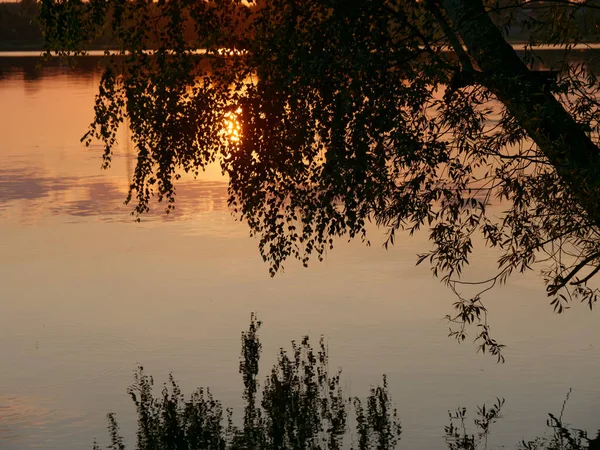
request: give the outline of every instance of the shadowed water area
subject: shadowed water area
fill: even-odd
[[[513,447],[523,439],[532,439],[546,432],[547,412],[559,413],[567,392],[572,389],[563,419],[593,436],[600,425],[600,333],[597,314],[578,304],[561,316],[553,314],[537,272],[511,278],[508,284],[486,294],[495,337],[507,346],[505,364],[475,353],[475,347],[448,339],[445,317],[455,297],[423,266],[415,267],[416,255],[430,247],[425,233],[399,239],[387,252],[381,246],[384,234],[373,228],[370,248],[358,242],[340,242],[321,264],[314,262],[307,270],[291,261],[277,277],[271,279],[245,224],[235,221],[227,207],[227,181],[214,166],[196,180],[185,176],[177,186],[176,212],[165,215],[160,204],[138,224],[130,217],[131,207],[123,204],[135,164],[135,153],[126,129],[121,130],[112,169],[100,171],[102,149],[96,144],[87,149],[78,141],[92,118],[94,98],[100,76],[98,57],[81,58],[73,69],[55,64],[39,69],[36,58],[24,56],[0,57],[0,266],[0,362],[0,449],[89,449],[94,439],[107,444],[106,413],[115,412],[128,448],[134,448],[136,424],[135,407],[126,392],[138,364],[161,385],[171,371],[185,394],[206,385],[225,407],[234,407],[234,421],[243,421],[243,385],[238,374],[240,331],[247,328],[250,311],[256,311],[263,322],[260,384],[276,361],[279,348],[308,334],[315,343],[322,334],[329,352],[329,369],[343,368],[342,389],[349,396],[365,398],[386,373],[389,393],[403,426],[399,449],[447,449],[444,438],[450,410],[506,399],[501,416],[488,437],[488,448]],[[495,253],[477,251],[467,275],[480,278],[496,269]],[[598,61],[594,52],[586,61]]]

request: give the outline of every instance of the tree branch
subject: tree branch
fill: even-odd
[[[492,92],[506,107],[555,168],[559,177],[564,181],[573,196],[584,210],[595,227],[600,225],[599,195],[600,191],[600,151],[584,130],[545,86],[528,68],[492,21],[485,9],[481,0],[439,0],[447,16],[453,21],[455,31],[466,45],[469,55],[479,66],[481,73],[477,80]]]
[[[454,31],[451,26],[446,20],[443,14],[436,4],[434,0],[426,0],[426,5],[438,23],[438,24],[446,36],[458,58],[463,70],[471,72],[474,72],[474,68],[471,59],[465,50],[458,36]]]

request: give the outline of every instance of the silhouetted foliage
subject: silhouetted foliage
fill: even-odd
[[[39,12],[38,3],[32,0],[24,0],[18,3],[14,2],[4,2],[0,3],[0,50],[15,48],[42,48],[44,42],[41,28],[37,20]]]
[[[453,413],[449,412],[450,424],[445,427],[445,439],[449,450],[483,450],[488,448],[488,438],[491,427],[496,421],[502,417],[501,410],[504,404],[504,399],[497,399],[496,403],[488,409],[485,405],[477,407],[476,416],[473,420],[475,427],[475,432],[469,431],[467,424],[467,412],[465,408],[459,408]],[[563,422],[563,414],[571,391],[568,393],[558,417],[549,412],[547,423],[548,434],[528,441],[524,440],[516,446],[516,450],[596,450],[600,442],[600,430],[596,439],[590,439],[586,431],[570,427]]]
[[[466,422],[467,412],[466,408],[459,408],[453,413],[449,412],[450,424],[445,427],[445,438],[449,450],[460,450],[475,449],[482,446],[487,449],[487,439],[490,431],[490,427],[500,416],[501,409],[504,404],[504,399],[497,399],[497,402],[489,409],[484,405],[477,408],[477,415],[474,421],[477,431],[476,433],[470,433],[467,429]]]
[[[258,3],[235,0],[132,2],[116,0],[43,0],[40,14],[50,50],[76,54],[108,29],[118,44],[119,59],[110,55],[97,98],[95,119],[83,141],[101,140],[105,144],[104,165],[109,166],[118,128],[127,118],[139,159],[128,199],[137,199],[136,214],[147,212],[151,196],[165,201],[167,213],[174,207],[176,183],[182,171],[197,174],[216,161],[229,178],[229,203],[235,215],[247,222],[273,275],[290,256],[305,263],[332,248],[336,237],[368,239],[367,226],[371,221],[388,231],[386,245],[394,243],[398,232],[428,228],[432,249],[418,257],[418,263],[428,261],[433,269],[459,296],[449,317],[453,335],[462,342],[469,326],[477,326],[479,348],[502,360],[502,347],[491,335],[481,294],[515,272],[541,267],[554,310],[561,313],[573,297],[593,307],[599,292],[587,282],[600,270],[600,153],[598,146],[600,119],[599,85],[596,71],[573,45],[600,37],[599,0],[526,2],[519,0],[327,0],[265,0]],[[482,292],[467,296],[461,292],[462,275],[472,253],[477,235],[485,246],[499,250],[498,272],[480,283]],[[545,73],[540,73],[536,44],[562,45],[563,57]],[[489,214],[492,201],[506,202],[505,211]],[[518,53],[508,42],[523,38],[525,51]]]
[[[231,409],[225,413],[221,403],[214,399],[209,389],[198,388],[187,401],[171,374],[159,397],[154,395],[154,380],[140,366],[134,375],[134,384],[127,390],[136,406],[138,421],[137,450],[180,450],[203,449],[218,450],[267,449],[280,450],[284,449],[307,450],[348,448],[348,444],[358,450],[395,448],[401,436],[400,421],[389,397],[386,377],[380,386],[373,387],[364,407],[362,401],[357,398],[344,398],[340,381],[341,369],[332,376],[329,372],[327,351],[322,338],[315,352],[306,336],[299,343],[293,342],[291,355],[281,349],[276,363],[265,382],[260,406],[257,401],[259,363],[261,348],[258,333],[261,324],[253,314],[248,330],[242,334],[240,370],[244,384],[244,413],[243,426],[239,429],[233,422]],[[115,415],[108,414],[110,442],[109,450],[125,449]],[[357,441],[348,434],[347,416],[351,410],[355,410]],[[93,448],[99,449],[97,442]]]
[[[522,442],[521,450],[578,450],[582,449],[597,450],[600,448],[600,430],[595,438],[589,438],[587,432],[584,430],[568,427],[563,421],[563,417],[565,410],[571,391],[569,390],[562,407],[560,414],[556,416],[550,413],[547,422],[547,426],[551,431],[550,436],[540,437],[533,440]]]
[[[317,349],[313,349],[307,336],[299,342],[292,342],[291,353],[281,349],[276,363],[265,380],[260,401],[257,397],[259,384],[258,379],[261,346],[258,334],[261,324],[253,314],[248,330],[242,333],[242,346],[239,370],[244,383],[244,414],[242,427],[235,426],[232,410],[225,410],[220,402],[214,398],[208,388],[198,388],[187,400],[171,374],[159,395],[155,394],[153,378],[140,366],[134,374],[134,382],[128,391],[137,409],[137,450],[319,450],[323,449],[392,450],[398,447],[402,430],[398,416],[389,395],[387,379],[384,375],[381,385],[372,387],[366,400],[344,396],[341,383],[341,368],[332,374],[329,369],[327,351],[322,338]],[[444,437],[448,450],[468,450],[487,449],[487,441],[492,425],[500,418],[504,400],[498,399],[492,407],[478,406],[473,420],[474,430],[470,432],[466,408],[459,408],[453,413],[449,413],[449,425],[445,427]],[[551,434],[520,443],[518,450],[595,450],[600,439],[589,439],[585,431],[568,427],[562,421],[568,395],[559,416],[550,415],[547,424]],[[126,448],[115,415],[108,414],[110,444],[107,449],[122,450]],[[95,441],[93,450],[101,450]]]

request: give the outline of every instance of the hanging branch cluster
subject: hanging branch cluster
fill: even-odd
[[[467,325],[479,325],[478,347],[502,359],[501,345],[491,337],[481,294],[516,271],[523,272],[541,263],[549,295],[558,313],[573,296],[594,305],[599,291],[587,284],[600,269],[600,197],[600,155],[597,145],[600,108],[595,65],[569,54],[571,44],[598,38],[596,2],[543,1],[525,4],[516,0],[422,0],[323,1],[265,0],[257,4],[230,0],[135,2],[120,0],[44,0],[41,14],[50,51],[78,52],[99,36],[108,34],[120,51],[108,57],[96,102],[95,119],[83,140],[99,139],[105,143],[105,166],[109,165],[118,127],[127,119],[139,157],[128,200],[135,200],[138,216],[148,210],[152,196],[167,202],[167,212],[174,207],[175,183],[182,171],[197,173],[216,160],[229,178],[229,204],[236,215],[248,222],[273,275],[290,256],[307,264],[312,255],[320,259],[339,236],[368,240],[366,226],[371,220],[388,231],[386,245],[394,243],[398,232],[429,228],[432,250],[420,256],[458,295],[451,334],[464,341]],[[475,237],[501,252],[497,274],[483,282],[481,292],[470,299],[460,296],[461,275],[471,256]],[[534,44],[566,44],[550,73],[539,73]],[[528,42],[519,56],[506,40],[521,32]],[[506,210],[499,218],[489,214],[488,205],[500,201]],[[234,139],[227,131],[226,122],[236,130]]]

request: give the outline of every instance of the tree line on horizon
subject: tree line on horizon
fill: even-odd
[[[45,42],[43,31],[38,19],[40,10],[40,2],[36,0],[21,0],[17,2],[0,2],[0,50],[40,50],[44,48]],[[100,36],[95,36],[88,44],[89,49],[97,50],[108,49],[119,49],[121,43],[112,33],[110,29],[106,29]],[[595,8],[583,7],[578,11],[576,20],[585,28],[587,22],[595,22],[600,14],[599,10]],[[538,10],[544,10],[546,1],[538,0],[530,3],[523,14],[535,17]],[[525,42],[528,38],[528,31],[522,27],[518,27],[510,33],[512,42]],[[192,26],[193,18],[188,16],[185,35],[191,43],[196,39]],[[247,6],[238,6],[242,8],[259,9],[263,0]],[[596,37],[593,33],[588,36],[589,41],[595,41]],[[159,44],[154,42],[149,45],[155,47]]]

